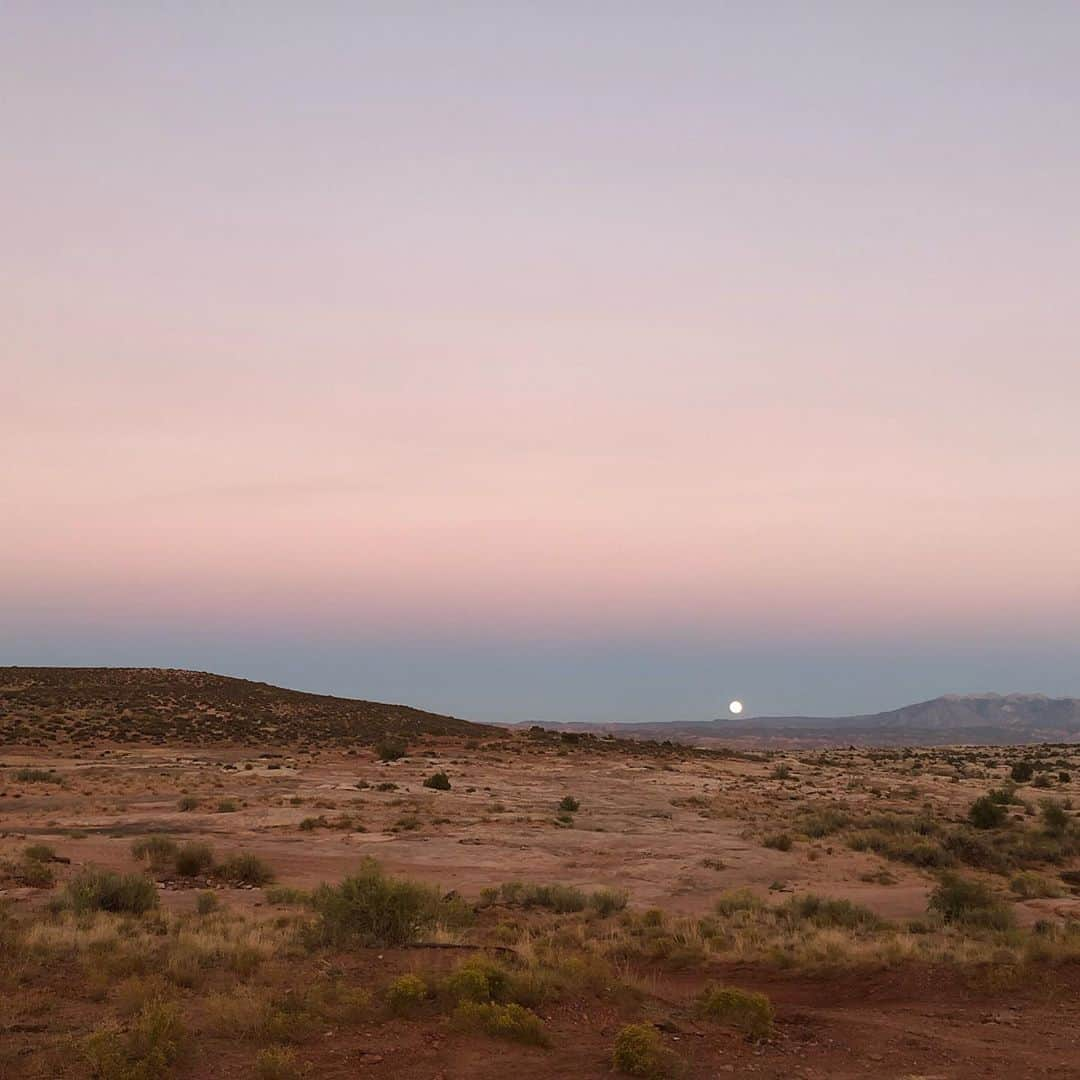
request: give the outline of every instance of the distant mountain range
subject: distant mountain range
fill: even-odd
[[[625,737],[674,741],[707,746],[719,743],[750,742],[766,745],[821,746],[844,744],[891,745],[1018,744],[1053,742],[1080,742],[1080,698],[1052,698],[1039,694],[989,694],[949,695],[879,713],[837,717],[783,716],[743,717],[696,722],[658,722],[592,725],[584,723],[544,725],[562,730],[610,732]]]

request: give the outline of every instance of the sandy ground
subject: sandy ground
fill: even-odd
[[[131,839],[150,833],[207,840],[221,856],[238,849],[257,853],[273,866],[281,884],[306,888],[342,877],[367,855],[387,868],[474,899],[482,888],[514,880],[626,888],[633,907],[702,914],[727,890],[747,887],[765,897],[809,891],[854,900],[893,920],[922,916],[931,879],[911,868],[850,850],[833,839],[797,843],[789,852],[762,846],[762,835],[785,827],[801,807],[837,799],[868,810],[932,805],[938,815],[958,814],[988,782],[957,782],[950,767],[910,776],[896,762],[853,751],[830,754],[830,763],[789,755],[790,778],[775,777],[777,761],[672,754],[663,758],[536,743],[518,735],[485,748],[457,740],[433,740],[401,761],[380,763],[368,749],[313,753],[274,749],[272,758],[241,749],[100,747],[64,757],[12,746],[3,750],[0,783],[0,857],[14,858],[28,842],[45,841],[67,860],[62,877],[87,864],[132,870]],[[974,990],[953,974],[909,970],[820,978],[742,968],[726,974],[745,987],[766,989],[778,1007],[778,1037],[762,1048],[694,1029],[692,1023],[671,1036],[695,1076],[905,1077],[1080,1076],[1077,1012],[1080,972],[1059,970],[1041,986],[1023,985],[998,994]],[[599,1003],[593,1008],[560,1007],[548,1019],[566,1051],[557,1055],[393,1023],[376,1032],[339,1033],[313,1056],[317,1076],[493,1077],[602,1076],[618,1018]],[[1080,900],[1070,897],[1017,904],[1020,921],[1080,916]],[[267,906],[259,889],[221,889],[225,902],[256,914]],[[251,1075],[226,1052],[187,1075]],[[49,892],[9,886],[1,895],[18,906],[42,905]],[[51,769],[63,783],[18,783],[13,772],[22,766]],[[181,911],[195,904],[193,888],[164,887],[164,905]],[[679,979],[658,972],[653,990],[659,1000],[680,998]],[[0,1065],[0,1077],[36,1075],[32,1047],[19,1065]],[[569,828],[556,819],[558,802],[568,794],[581,801]],[[351,827],[300,829],[302,820],[321,816],[332,826],[342,814],[352,817]],[[363,978],[374,979],[386,957],[342,958],[342,964],[367,964]],[[450,775],[451,791],[425,789],[421,780],[439,769]],[[200,800],[195,811],[177,809],[184,793]],[[892,884],[864,880],[887,867]],[[218,812],[222,800],[232,800],[238,809]]]

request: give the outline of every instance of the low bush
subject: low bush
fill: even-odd
[[[415,1011],[426,1000],[428,992],[427,986],[423,979],[414,974],[404,974],[395,979],[390,983],[385,992],[385,1003],[388,1010],[395,1015],[404,1015]]]
[[[931,892],[928,902],[929,909],[938,913],[945,922],[997,930],[1008,929],[1014,925],[1014,914],[993,892],[990,888],[981,882],[947,873],[942,875],[936,888]]]
[[[1008,814],[1006,807],[988,795],[984,795],[974,801],[968,811],[968,818],[972,825],[980,829],[990,829],[999,828],[1007,822]]]
[[[546,908],[560,914],[567,914],[584,910],[588,901],[586,894],[578,888],[561,884],[541,885],[530,884],[524,887],[518,902],[526,908],[535,907]]]
[[[604,888],[596,890],[589,895],[587,903],[589,908],[593,910],[603,917],[610,916],[616,912],[624,910],[628,901],[628,894],[625,890]]]
[[[196,912],[200,915],[207,915],[219,909],[220,907],[220,902],[218,897],[215,893],[207,891],[199,894],[196,899]]]
[[[995,845],[986,831],[965,827],[960,827],[952,831],[942,839],[942,845],[945,851],[957,861],[969,866],[999,872],[1008,871],[1010,863],[1007,848]]]
[[[448,776],[445,772],[436,772],[423,780],[423,786],[430,789],[447,791],[451,789],[451,783]]]
[[[897,833],[872,828],[854,833],[848,839],[849,846],[856,851],[870,850],[890,860],[903,862],[922,868],[942,868],[954,865],[956,859],[939,842],[916,833]]]
[[[83,1056],[93,1075],[101,1080],[154,1080],[167,1074],[173,1064],[179,1060],[185,1049],[187,1034],[176,1005],[161,1001],[152,1001],[142,1008],[129,1028],[106,1027],[89,1036],[83,1043]]]
[[[513,1003],[503,1004],[488,1002],[462,1001],[452,1015],[453,1026],[466,1031],[479,1031],[490,1036],[527,1044],[546,1046],[549,1042],[543,1023],[539,1017],[529,1009]]]
[[[809,893],[790,899],[776,909],[779,914],[792,924],[808,923],[818,928],[879,929],[884,922],[872,911],[847,899],[834,899]]]
[[[656,1028],[649,1024],[633,1024],[623,1027],[616,1036],[611,1061],[615,1071],[631,1076],[658,1080],[670,1074],[670,1055],[665,1051],[660,1034]]]
[[[137,839],[132,843],[131,852],[134,858],[140,861],[146,861],[152,868],[159,869],[168,865],[174,861],[178,850],[178,845],[174,840],[160,835],[153,835]]]
[[[50,866],[46,863],[38,860],[28,858],[18,863],[7,863],[0,866],[0,880],[6,877],[17,885],[30,888],[51,888],[55,883],[55,876]]]
[[[44,770],[33,768],[21,768],[14,771],[13,778],[17,781],[35,783],[39,782],[48,783],[60,783],[61,779],[58,774],[50,770]]]
[[[408,751],[407,745],[403,740],[393,737],[387,737],[380,740],[375,746],[375,752],[379,759],[386,762],[398,760],[406,755]]]
[[[1031,871],[1024,871],[1011,878],[1010,887],[1015,895],[1023,899],[1046,898],[1054,898],[1063,896],[1063,890],[1059,885],[1048,878]]]
[[[740,889],[727,892],[721,895],[715,903],[714,908],[717,914],[723,917],[729,917],[740,912],[756,912],[764,910],[766,906],[763,900],[758,897],[747,889]]]
[[[1064,804],[1047,798],[1042,804],[1040,816],[1046,832],[1051,836],[1059,837],[1065,834],[1069,825],[1069,814]]]
[[[275,875],[271,867],[263,860],[251,853],[238,853],[229,857],[214,868],[214,875],[233,885],[261,886],[273,882]]]
[[[204,842],[191,841],[181,846],[176,852],[173,863],[175,872],[180,876],[189,878],[198,876],[207,872],[214,866],[214,856],[212,848]]]
[[[51,846],[39,843],[28,845],[23,851],[23,857],[28,861],[40,863],[50,863],[54,861],[60,861],[57,856],[55,851]]]
[[[190,795],[185,795],[178,801],[178,809],[182,812],[191,812],[198,808],[199,804],[199,800],[195,797]]]
[[[293,1051],[284,1047],[276,1046],[266,1048],[260,1051],[255,1060],[254,1073],[256,1080],[300,1080],[308,1072],[300,1066]]]
[[[372,859],[362,865],[358,874],[345,879],[336,886],[322,884],[312,894],[311,903],[320,918],[314,932],[320,942],[340,947],[354,945],[401,946],[415,941],[420,934],[434,926],[446,907],[437,889],[420,883],[386,876]]]
[[[767,835],[763,838],[762,843],[765,847],[785,852],[791,850],[793,843],[792,837],[788,833],[781,832]]]
[[[760,1040],[768,1037],[772,1030],[774,1017],[773,1007],[765,994],[712,984],[705,988],[699,996],[696,1004],[699,1015],[738,1030],[751,1039]]]
[[[158,906],[159,899],[157,890],[153,882],[141,874],[120,874],[110,871],[87,868],[68,881],[65,891],[67,905],[78,914],[97,910],[116,913],[140,915]]]
[[[830,807],[820,807],[812,810],[798,818],[795,824],[796,831],[809,838],[818,839],[836,833],[850,824],[851,818],[849,814],[839,809]]]
[[[577,812],[580,808],[580,804],[579,800],[569,795],[563,797],[558,806],[559,811],[565,813],[570,813]]]

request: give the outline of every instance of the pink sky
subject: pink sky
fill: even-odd
[[[345,5],[303,21],[283,8],[155,14],[15,4],[0,36],[0,115],[6,135],[0,288],[1,631],[64,629],[88,619],[355,634],[671,638],[942,638],[959,643],[1026,633],[1080,642],[1080,359],[1077,99],[1076,8],[1052,5],[1031,25],[992,4],[979,14],[823,9],[814,21],[701,5],[665,18],[630,5],[621,21],[570,14],[381,17]]]

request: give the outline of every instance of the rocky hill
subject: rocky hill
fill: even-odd
[[[0,744],[48,745],[58,742],[87,743],[101,741],[165,744],[201,744],[219,742],[274,745],[290,743],[337,744],[373,742],[386,734],[403,736],[491,734],[492,728],[406,706],[312,694],[226,676],[182,670],[134,668],[52,668],[0,667]]]

